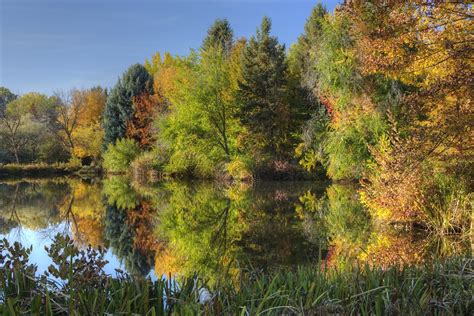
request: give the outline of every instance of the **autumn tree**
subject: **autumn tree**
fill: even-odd
[[[240,66],[238,62],[243,46],[229,47],[229,43],[218,40],[219,36],[214,36],[222,23],[227,24],[219,20],[209,29],[209,35],[199,53],[192,53],[186,58],[177,59],[171,67],[163,67],[155,76],[156,82],[162,82],[163,75],[168,75],[171,80],[157,87],[157,91],[165,92],[167,102],[167,113],[157,118],[158,142],[168,149],[169,160],[165,167],[168,173],[191,173],[195,176],[206,177],[213,177],[218,173],[224,171],[224,166],[237,151],[236,144],[237,135],[240,125],[235,115],[237,111],[237,103],[235,99],[238,75],[232,71],[239,71]],[[232,35],[232,31],[227,25],[226,30],[226,38]]]
[[[153,124],[155,116],[158,111],[159,107],[158,101],[156,96],[145,93],[139,96],[134,97],[133,100],[134,112],[127,125],[126,137],[136,140],[142,149],[150,149],[155,141],[155,132],[153,128]]]
[[[75,143],[74,154],[81,159],[89,157],[98,160],[100,155],[104,132],[102,127],[103,113],[107,97],[106,91],[100,87],[95,87],[83,91],[83,100],[84,104],[78,118],[78,125],[72,134]]]
[[[148,72],[145,67],[139,64],[135,64],[130,67],[122,76],[118,81],[114,88],[110,91],[104,111],[104,120],[103,124],[105,133],[103,146],[106,148],[108,144],[114,143],[118,139],[126,136],[127,125],[134,113],[133,98],[140,96],[145,93],[153,94],[153,79]]]
[[[468,4],[430,1],[395,2],[380,6],[356,1],[346,8],[355,19],[356,30],[360,33],[358,45],[364,73],[373,76],[383,76],[409,87],[401,96],[399,110],[392,113],[391,130],[383,142],[370,148],[375,161],[368,176],[369,181],[365,185],[365,202],[373,210],[396,220],[416,219],[421,220],[443,231],[461,229],[466,222],[466,192],[472,184],[473,131],[472,126],[474,115],[472,104],[473,52],[472,38],[473,22],[472,6]]]
[[[55,131],[62,136],[72,155],[75,150],[75,143],[73,135],[79,124],[79,118],[85,106],[85,92],[75,89],[67,91],[59,91],[55,93],[56,100],[54,116],[50,117],[49,125],[54,125]]]

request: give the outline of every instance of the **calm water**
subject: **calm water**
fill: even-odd
[[[313,265],[338,266],[362,262],[385,267],[396,264],[420,264],[426,261],[462,254],[471,256],[471,238],[455,236],[442,238],[421,233],[410,233],[376,225],[358,201],[357,187],[313,182],[265,182],[250,186],[244,185],[226,186],[205,182],[169,182],[151,187],[135,186],[124,178],[113,177],[99,182],[89,182],[76,179],[52,179],[0,182],[0,237],[34,246],[30,260],[38,265],[39,272],[44,271],[50,263],[45,249],[56,234],[68,234],[80,248],[89,245],[106,247],[107,273],[114,274],[117,268],[135,274],[155,277],[164,274],[190,275],[196,272],[211,281],[223,275],[237,277],[243,269],[265,270],[280,266]]]

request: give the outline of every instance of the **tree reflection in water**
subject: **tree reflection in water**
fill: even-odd
[[[127,178],[115,176],[99,182],[89,182],[76,179],[58,179],[10,182],[0,184],[0,234],[9,236],[11,240],[24,240],[26,231],[40,232],[37,236],[48,239],[58,232],[70,235],[81,248],[88,245],[108,247],[113,255],[122,263],[128,272],[138,275],[149,275],[152,269],[159,278],[162,274],[188,276],[197,273],[212,283],[224,278],[238,279],[241,272],[248,269],[265,271],[275,267],[318,264],[328,268],[364,263],[386,267],[391,265],[420,264],[426,261],[462,254],[471,255],[469,240],[460,236],[428,236],[425,232],[401,230],[374,222],[359,202],[358,187],[351,185],[333,184],[327,187],[309,182],[269,182],[265,183],[224,185],[208,182],[190,182],[170,181],[154,186],[146,187],[130,183]]]

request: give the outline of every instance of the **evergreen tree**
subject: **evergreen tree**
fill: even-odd
[[[108,97],[104,113],[104,130],[105,134],[103,147],[106,148],[108,144],[113,143],[118,139],[124,137],[126,133],[128,121],[130,120],[134,112],[133,102],[133,98],[146,94],[153,94],[153,79],[148,72],[145,67],[139,64],[135,64],[130,67],[129,68],[118,81]]]
[[[233,30],[229,23],[227,19],[217,19],[214,23],[209,29],[206,37],[203,41],[202,50],[207,50],[212,47],[219,46],[225,51],[227,55],[229,54],[233,44]]]
[[[321,38],[324,20],[328,13],[324,5],[318,3],[313,9],[310,16],[307,20],[304,27],[304,33],[298,37],[297,43],[292,48],[294,52],[296,64],[302,77],[302,84],[309,89],[313,89],[318,76],[314,69],[315,69],[314,65],[317,52]]]
[[[290,118],[290,110],[286,98],[287,74],[287,65],[285,59],[285,46],[278,43],[277,37],[270,36],[271,22],[268,17],[264,17],[260,29],[257,29],[257,34],[250,39],[243,56],[242,80],[240,81],[238,94],[240,105],[239,117],[242,123],[251,133],[257,147],[270,154],[282,154],[288,142],[288,129]]]

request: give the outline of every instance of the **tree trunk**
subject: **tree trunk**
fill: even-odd
[[[14,156],[17,164],[18,164],[20,163],[18,155],[18,151],[16,147],[15,146],[13,150],[14,152]]]

